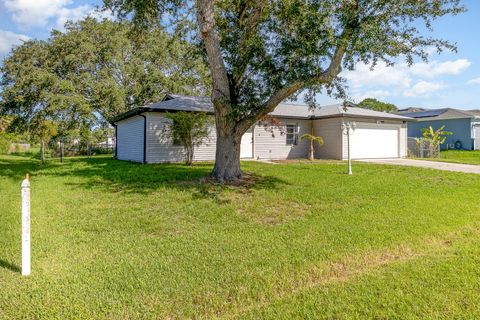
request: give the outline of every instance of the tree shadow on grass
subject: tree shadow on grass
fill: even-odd
[[[282,185],[288,184],[284,180],[270,176],[261,176],[247,172],[245,180],[240,183],[224,184],[215,183],[207,178],[212,170],[212,163],[197,163],[192,166],[186,166],[182,164],[142,164],[116,160],[109,157],[96,157],[90,158],[80,157],[78,158],[69,158],[63,163],[56,161],[50,161],[43,166],[37,161],[14,158],[0,159],[0,176],[6,176],[21,181],[26,172],[31,174],[33,184],[36,175],[59,177],[76,177],[80,178],[71,180],[65,184],[74,188],[91,189],[101,189],[116,193],[131,193],[148,194],[163,189],[190,190],[196,198],[212,198],[219,199],[218,195],[227,190],[244,193],[257,189],[275,189]]]
[[[0,268],[4,268],[9,270],[13,272],[20,273],[21,271],[20,267],[9,262],[5,260],[1,259],[0,260]]]

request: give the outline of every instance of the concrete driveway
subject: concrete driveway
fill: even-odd
[[[453,163],[441,162],[420,160],[406,159],[366,159],[364,160],[357,160],[359,161],[380,164],[392,165],[409,166],[433,169],[447,171],[451,171],[469,173],[480,174],[480,165],[473,165]]]

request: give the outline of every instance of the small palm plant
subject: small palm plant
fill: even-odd
[[[308,139],[310,142],[310,146],[308,155],[308,159],[311,161],[315,160],[314,159],[314,145],[315,141],[320,146],[324,145],[324,141],[322,137],[317,136],[310,134],[305,134],[301,136],[301,140],[306,139]]]
[[[443,126],[435,130],[434,130],[432,126],[427,127],[429,128],[425,128],[421,129],[422,135],[424,139],[430,142],[430,148],[431,156],[434,157],[439,157],[439,155],[438,151],[441,145],[445,142],[448,135],[452,135],[452,132],[446,131],[444,130],[445,126]]]

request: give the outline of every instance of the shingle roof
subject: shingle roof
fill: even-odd
[[[339,117],[345,116],[404,120],[413,120],[404,116],[354,107],[353,103],[345,107],[341,104],[324,106],[312,109],[306,105],[300,104],[280,103],[277,107],[271,114],[272,116],[289,118],[308,119],[313,119]],[[214,109],[209,97],[198,97],[175,95],[167,95],[163,101],[147,105],[119,115],[111,120],[112,123],[119,121],[144,112],[153,111],[181,111],[202,112],[213,113]]]
[[[478,118],[480,118],[480,110],[476,109],[477,110],[469,110],[465,111],[467,112]]]
[[[417,119],[417,121],[440,120],[453,119],[474,118],[475,116],[473,114],[466,111],[450,108],[443,108],[441,109],[434,109],[417,112],[403,113],[401,115]]]

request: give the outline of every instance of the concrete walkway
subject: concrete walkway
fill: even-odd
[[[360,160],[358,161],[380,164],[392,165],[409,166],[427,168],[446,171],[451,171],[469,173],[480,174],[480,165],[474,165],[453,163],[441,162],[420,160],[406,159],[366,159],[364,160]]]

